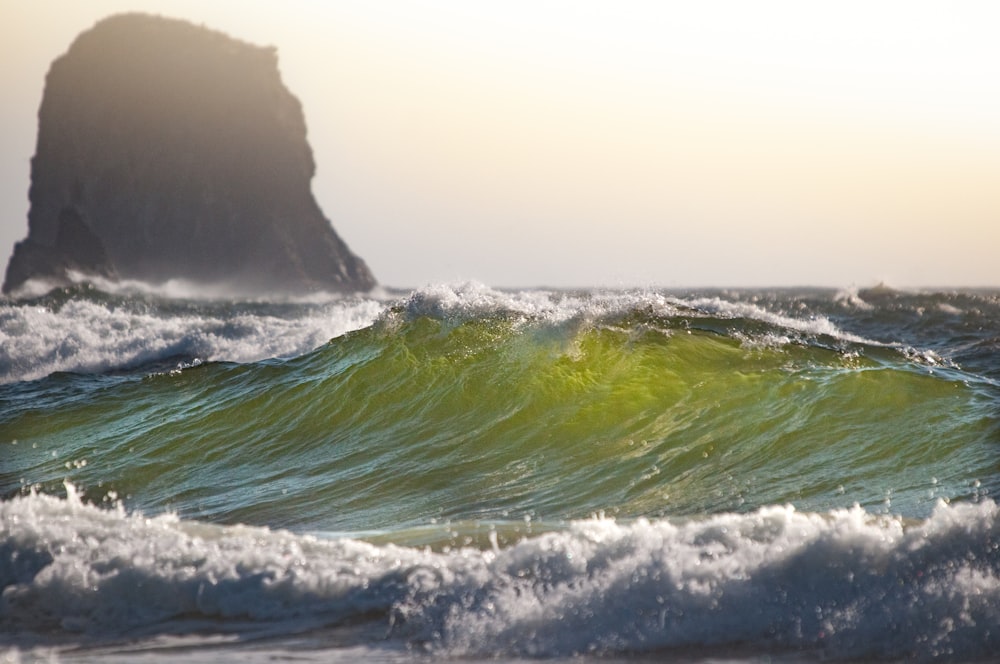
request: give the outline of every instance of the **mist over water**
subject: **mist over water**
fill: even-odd
[[[890,290],[504,291],[464,284],[346,298],[248,302],[79,286],[0,305],[0,494],[3,645],[24,654],[121,659],[136,655],[194,661],[206,646],[223,662],[275,652],[313,658],[561,658],[575,656],[814,660],[987,660],[1000,646],[1000,526],[994,497],[1000,486],[1000,363],[997,359],[1000,295],[989,291],[927,293]]]

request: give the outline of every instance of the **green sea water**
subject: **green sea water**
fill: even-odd
[[[91,292],[8,306],[5,331],[10,340],[37,315],[108,325],[91,349],[78,334],[79,367],[0,385],[1,488],[12,518],[25,519],[24,509],[62,514],[75,500],[119,515],[114,538],[137,528],[131,517],[179,519],[185,533],[225,539],[228,527],[265,528],[257,538],[263,548],[281,531],[326,542],[364,542],[380,551],[426,550],[454,573],[467,563],[450,556],[468,546],[479,555],[534,555],[534,575],[554,574],[537,548],[550,536],[577,543],[579,523],[615,523],[624,528],[702,528],[700,556],[708,555],[720,519],[740,533],[773,509],[820,516],[808,528],[856,528],[854,538],[873,527],[901,547],[893,529],[937,522],[951,505],[990,505],[1000,486],[1000,393],[996,379],[997,297],[991,294],[840,294],[822,291],[734,294],[500,292],[477,287],[423,291],[381,300],[291,304],[178,302]],[[226,359],[289,329],[290,320],[307,327],[337,316],[358,321],[314,346],[299,333],[304,349],[240,361]],[[46,546],[21,539],[8,519],[5,550],[30,561],[3,573],[10,597],[45,568]],[[858,573],[886,563],[836,544],[815,554]],[[572,654],[582,647],[550,624],[536,639],[540,654]],[[824,646],[813,637],[782,636],[781,626],[769,642],[853,657],[870,650]],[[975,572],[996,580],[1000,565],[989,523]],[[528,635],[516,639],[457,652],[532,654]],[[601,652],[643,651],[638,640],[616,632],[623,641],[599,640]],[[803,601],[827,608],[845,600],[835,592],[818,591]],[[609,621],[608,612],[590,599],[574,606]],[[8,344],[7,371],[28,371]],[[145,350],[169,334],[180,338],[154,354]],[[453,599],[479,606],[484,589]],[[671,560],[662,542],[644,555]],[[38,358],[63,368],[58,349]],[[705,637],[714,648],[731,642],[720,633]],[[795,603],[776,619],[779,626],[802,607]],[[993,631],[983,631],[972,643],[994,644]],[[383,572],[358,572],[370,583],[385,579]],[[977,592],[997,594],[1000,585],[983,582]],[[595,578],[587,566],[570,586]],[[36,503],[49,494],[67,504]],[[731,543],[730,555],[750,555]]]

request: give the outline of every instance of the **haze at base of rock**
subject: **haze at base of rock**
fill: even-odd
[[[183,21],[139,14],[108,17],[80,36],[50,68],[40,109],[37,148],[32,162],[28,237],[15,246],[2,290],[12,293],[30,279],[66,281],[70,272],[156,283],[175,278],[228,287],[239,293],[349,292],[371,289],[377,283],[364,262],[351,252],[322,213],[310,190],[315,168],[300,103],[281,83],[275,49],[258,47]]]

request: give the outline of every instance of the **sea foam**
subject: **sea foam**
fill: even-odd
[[[838,346],[858,344],[914,351],[905,344],[874,340],[843,330],[822,313],[774,311],[758,303],[729,296],[680,296],[648,290],[579,292],[542,290],[504,291],[472,283],[429,285],[405,295],[380,292],[352,298],[326,296],[271,302],[212,300],[212,293],[200,292],[192,286],[168,282],[156,289],[138,284],[100,284],[109,291],[91,289],[87,297],[74,297],[54,306],[45,298],[32,301],[0,301],[0,382],[34,380],[56,372],[96,373],[137,368],[176,359],[178,363],[197,361],[251,362],[274,357],[292,357],[309,351],[335,337],[401,315],[411,318],[428,317],[458,322],[497,317],[520,322],[573,327],[611,322],[634,313],[667,319],[682,317],[696,324],[701,319],[756,321],[772,329],[755,338],[737,337],[748,344],[781,345],[821,337]]]
[[[908,522],[855,509],[803,514],[788,506],[765,507],[746,514],[723,514],[683,520],[617,521],[594,517],[503,547],[426,549],[341,538],[331,539],[258,527],[213,525],[166,515],[151,517],[82,504],[70,485],[66,499],[32,494],[1,503],[0,616],[6,626],[0,644],[29,648],[48,639],[87,644],[185,634],[228,633],[246,638],[327,630],[370,622],[376,629],[355,631],[357,638],[451,656],[554,656],[648,652],[736,652],[746,656],[793,651],[829,658],[983,659],[1000,649],[1000,513],[995,503],[939,504],[927,520]]]
[[[35,380],[56,372],[94,373],[138,367],[174,359],[178,362],[207,361],[251,362],[273,357],[295,356],[309,351],[346,332],[370,325],[384,307],[381,302],[370,299],[350,299],[299,307],[293,316],[241,307],[192,307],[165,312],[152,305],[115,300],[107,301],[81,298],[72,299],[57,307],[40,304],[0,304],[0,382]]]

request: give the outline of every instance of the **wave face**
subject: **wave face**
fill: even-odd
[[[123,655],[112,643],[205,645],[206,634],[249,644],[308,633],[311,653],[431,653],[462,658],[608,656],[667,653],[672,657],[887,659],[987,660],[1000,644],[1000,529],[993,497],[1000,488],[1000,362],[997,358],[1000,299],[988,292],[784,291],[687,293],[503,291],[465,285],[432,287],[408,294],[309,302],[245,303],[184,300],[77,288],[25,302],[0,303],[0,443],[3,447],[0,617],[12,627],[0,640],[15,648],[101,648],[101,656]]]

